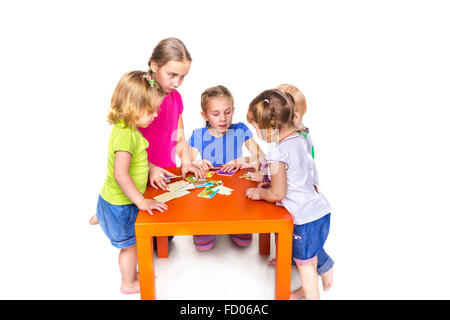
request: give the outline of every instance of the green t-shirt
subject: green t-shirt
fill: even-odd
[[[114,125],[110,136],[108,148],[108,155],[107,176],[104,184],[100,192],[101,197],[106,201],[114,205],[122,205],[132,203],[122,191],[114,178],[114,163],[116,151],[124,151],[128,152],[132,155],[129,169],[129,173],[139,191],[143,194],[145,191],[148,179],[148,173],[149,169],[146,149],[149,145],[148,141],[144,138],[140,132],[124,125],[124,121],[118,121]]]

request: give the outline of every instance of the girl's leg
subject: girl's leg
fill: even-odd
[[[292,292],[291,293],[291,298],[296,299],[303,297],[308,300],[316,300],[320,299],[318,284],[318,275],[316,270],[317,268],[317,257],[314,257],[312,260],[305,264],[301,264],[296,260],[298,270],[300,275],[300,279],[302,286],[298,289]]]
[[[201,251],[205,251],[209,250],[215,245],[216,241],[216,235],[194,235],[193,238],[194,244],[197,249]]]
[[[317,259],[317,271],[318,273],[321,277],[323,286],[323,290],[326,291],[330,289],[332,287],[333,283],[334,269],[333,271],[334,262],[325,251],[323,248],[318,254]]]
[[[237,245],[241,247],[246,247],[250,245],[252,241],[252,234],[232,234],[234,235],[230,235],[231,240]]]
[[[119,266],[121,274],[122,279],[122,283],[120,291],[124,294],[140,293],[139,281],[137,278],[137,248],[136,244],[129,247],[121,249],[119,256]]]

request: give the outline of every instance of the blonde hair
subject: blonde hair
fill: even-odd
[[[201,107],[204,113],[206,114],[207,110],[207,105],[210,100],[214,98],[223,97],[225,97],[229,99],[234,110],[234,100],[233,96],[229,90],[225,87],[221,85],[216,86],[208,88],[201,94]]]
[[[126,126],[137,129],[137,122],[140,116],[141,116],[146,112],[151,114],[156,111],[165,95],[158,83],[154,82],[152,87],[144,77],[149,74],[141,71],[132,71],[124,74],[119,81],[112,95],[110,108],[108,116],[108,123],[113,124],[120,120],[124,122]]]
[[[247,114],[247,118],[248,122],[255,122],[260,129],[280,129],[286,126],[294,126],[294,98],[288,93],[284,93],[277,89],[269,89],[271,90],[266,90],[261,93],[251,101]]]
[[[170,61],[180,61],[178,62],[192,61],[191,56],[186,47],[182,41],[176,38],[167,38],[160,41],[154,49],[150,58],[148,62],[149,69],[149,73],[152,73],[151,68],[151,62],[153,61],[160,67],[161,67]]]
[[[276,89],[280,90],[283,92],[288,93],[293,97],[294,101],[294,111],[299,114],[299,123],[300,127],[304,127],[302,120],[304,114],[306,113],[307,109],[306,99],[303,93],[296,87],[292,85],[288,84],[281,84],[283,85],[279,85]],[[304,128],[299,128],[302,129]]]

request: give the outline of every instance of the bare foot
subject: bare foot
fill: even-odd
[[[124,294],[131,294],[140,293],[140,285],[138,280],[135,280],[132,285],[128,286],[122,283],[120,290],[121,293]]]
[[[291,291],[290,298],[291,299],[300,299],[305,297],[305,295],[304,291],[302,287],[299,288],[293,291]]]
[[[331,268],[331,269],[324,273],[320,275],[322,280],[323,288],[324,292],[325,291],[329,290],[332,286],[333,284],[333,279],[334,267]]]
[[[91,217],[89,221],[89,224],[94,225],[98,224],[97,216],[95,215]]]

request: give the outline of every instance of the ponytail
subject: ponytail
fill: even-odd
[[[255,122],[260,129],[280,129],[286,125],[293,126],[294,114],[294,99],[290,94],[286,94],[276,89],[272,89],[270,90],[266,90],[261,93],[251,101],[247,115],[247,120],[250,122]]]

